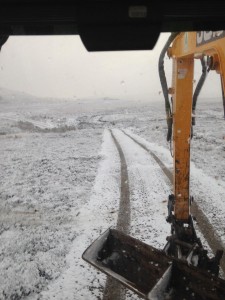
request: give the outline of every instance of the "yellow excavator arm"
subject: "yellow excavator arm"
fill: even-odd
[[[194,75],[194,63],[195,59],[204,59],[204,57],[208,57],[208,67],[214,70],[221,75],[223,91],[225,87],[225,31],[200,31],[198,32],[187,32],[178,34],[175,39],[172,45],[168,50],[169,57],[173,59],[173,69],[172,86],[169,90],[172,98],[172,112],[171,116],[173,125],[173,138],[174,160],[174,215],[176,220],[187,221],[190,215],[190,196],[189,192],[190,170],[190,146],[191,140],[193,91]]]

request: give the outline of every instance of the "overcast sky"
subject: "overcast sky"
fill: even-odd
[[[160,37],[153,51],[100,52],[90,53],[84,47],[79,36],[23,37],[10,37],[0,53],[0,86],[4,88],[16,90],[29,93],[37,96],[80,99],[83,98],[101,98],[105,97],[130,100],[144,100],[151,101],[162,97],[160,84],[157,67],[159,54],[169,34],[163,33]],[[208,78],[201,96],[208,97],[220,97],[221,93],[219,77],[215,72],[211,72],[210,78]],[[168,76],[170,87],[170,81],[172,66],[172,61],[167,59],[165,64]],[[199,77],[201,71],[199,67],[196,67],[195,78]]]

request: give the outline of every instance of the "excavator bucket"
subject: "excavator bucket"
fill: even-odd
[[[145,297],[163,276],[170,266],[171,263],[169,259],[159,251],[150,246],[139,241],[116,230],[109,229],[101,236],[87,249],[83,255],[83,259],[87,261],[100,270],[118,280],[126,286],[136,292],[140,295]]]
[[[166,255],[162,250],[158,250],[153,247],[146,244],[117,230],[109,229],[104,233],[90,246],[87,249],[82,256],[84,260],[88,262],[106,274],[113,277],[127,287],[146,299],[156,300],[167,299],[196,299],[201,300],[218,299],[225,299],[225,281],[200,270],[192,266],[188,266],[188,263]]]

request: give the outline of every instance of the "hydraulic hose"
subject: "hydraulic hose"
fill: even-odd
[[[167,141],[170,141],[172,136],[172,113],[170,104],[169,100],[168,87],[165,73],[164,66],[164,58],[167,51],[170,45],[175,38],[179,33],[180,32],[174,32],[173,34],[172,32],[163,48],[159,57],[158,66],[159,75],[163,93],[165,101],[165,107],[167,119],[168,132],[167,133]]]
[[[207,67],[208,63],[208,59],[207,57],[207,62],[204,58],[201,58],[202,72],[202,74],[198,82],[193,95],[192,110],[193,115],[195,115],[195,111],[198,97],[203,86],[211,66],[210,65],[207,70]],[[192,125],[195,125],[195,116],[193,116],[192,119]]]

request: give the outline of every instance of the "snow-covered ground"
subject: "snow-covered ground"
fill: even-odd
[[[86,99],[73,101],[67,100],[39,99],[20,93],[15,93],[0,89],[0,163],[1,167],[0,180],[0,299],[91,299],[101,299],[106,277],[90,266],[81,259],[82,253],[91,242],[109,227],[116,225],[120,194],[120,165],[119,156],[109,131],[110,128],[122,146],[127,162],[131,197],[131,225],[130,234],[158,248],[163,247],[165,238],[171,231],[166,221],[166,200],[171,188],[170,183],[150,156],[123,133],[120,129],[124,130],[138,139],[158,155],[168,167],[172,168],[172,160],[166,138],[166,125],[163,100],[159,103],[133,102],[109,99],[95,100]],[[223,118],[222,103],[216,99],[200,100],[197,109],[197,115],[192,144],[192,169],[191,189],[193,195],[215,228],[215,233],[225,243],[225,204],[224,200],[225,188],[224,180],[225,176],[225,122]],[[127,293],[127,299],[136,299],[131,293]]]

